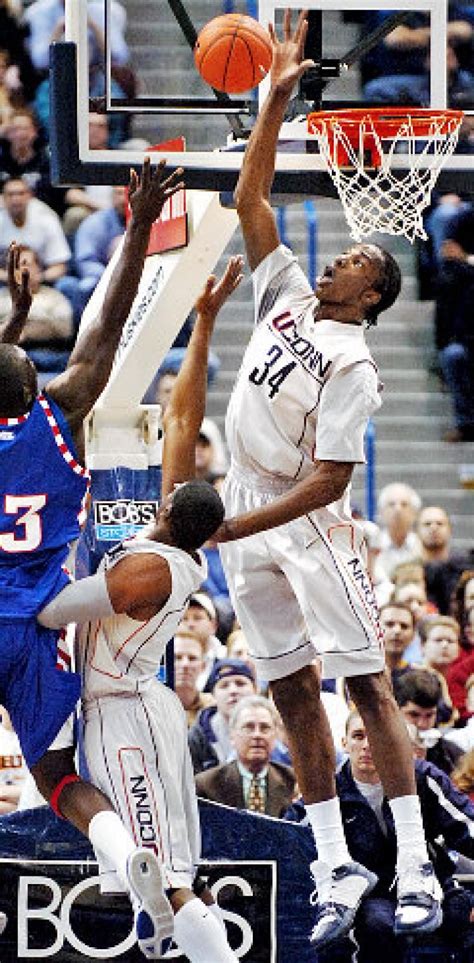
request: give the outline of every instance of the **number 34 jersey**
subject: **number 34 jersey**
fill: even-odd
[[[317,459],[353,462],[364,461],[363,439],[368,418],[381,404],[377,370],[365,342],[363,327],[329,320],[316,321],[314,316],[318,301],[296,259],[286,247],[279,246],[260,263],[253,275],[256,312],[256,326],[245,355],[229,405],[226,423],[227,439],[233,460],[245,469],[262,474],[298,480],[310,475]]]
[[[67,584],[68,576],[63,567],[69,551],[70,543],[77,539],[85,516],[84,511],[89,482],[88,472],[76,460],[67,423],[58,406],[44,394],[40,394],[28,414],[19,418],[0,419],[0,620],[26,619],[34,615]]]

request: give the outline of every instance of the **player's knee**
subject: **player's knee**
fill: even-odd
[[[390,679],[384,670],[383,672],[347,679],[348,688],[352,699],[362,714],[385,715],[391,710],[397,710]]]
[[[320,678],[317,666],[309,665],[284,678],[272,681],[271,690],[277,707],[284,718],[286,710],[293,713],[300,711],[305,713],[308,704],[312,704],[320,698]]]

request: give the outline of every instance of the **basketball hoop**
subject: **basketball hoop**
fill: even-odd
[[[317,139],[320,151],[339,194],[352,236],[356,241],[376,231],[406,237],[413,243],[416,237],[426,238],[422,217],[423,211],[429,203],[442,164],[455,150],[463,117],[463,111],[399,107],[312,112],[307,119],[309,132]],[[403,156],[405,170],[401,170],[393,161]]]

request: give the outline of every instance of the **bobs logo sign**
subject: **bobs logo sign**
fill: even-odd
[[[101,895],[98,887],[97,866],[93,861],[50,861],[1,859],[0,905],[8,920],[1,938],[0,963],[13,963],[20,960],[53,959],[61,963],[90,963],[97,960],[112,960],[121,963],[143,963],[143,957],[137,946],[130,904],[126,895]],[[276,865],[271,861],[202,863],[200,869],[221,909],[230,943],[238,959],[246,963],[276,963]],[[177,963],[186,963],[186,959],[175,946],[164,957]]]
[[[95,535],[98,540],[116,542],[132,536],[154,520],[159,504],[158,500],[147,500],[139,501],[122,499],[120,500],[99,500],[94,502],[94,519]]]

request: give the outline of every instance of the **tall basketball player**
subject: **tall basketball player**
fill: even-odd
[[[272,29],[273,57],[270,92],[249,139],[235,196],[254,284],[257,323],[234,388],[227,416],[227,438],[233,461],[223,495],[229,518],[218,535],[235,609],[262,677],[269,681],[289,737],[292,758],[315,837],[319,860],[312,867],[318,895],[317,918],[311,940],[317,949],[349,931],[361,898],[375,885],[376,877],[351,860],[344,835],[335,786],[335,757],[329,726],[320,698],[320,676],[344,676],[369,734],[373,756],[391,805],[398,840],[398,890],[397,931],[406,933],[432,930],[441,923],[440,890],[427,853],[408,737],[385,672],[377,607],[361,553],[363,533],[352,520],[349,503],[349,485],[355,463],[364,461],[363,440],[368,418],[380,405],[377,373],[364,338],[364,319],[368,326],[395,301],[400,289],[400,270],[390,255],[374,243],[355,246],[337,258],[319,279],[314,293],[290,251],[281,245],[270,200],[278,135],[294,85],[313,62],[303,59],[307,22],[303,12],[293,33],[290,12],[285,11],[283,43]]]

